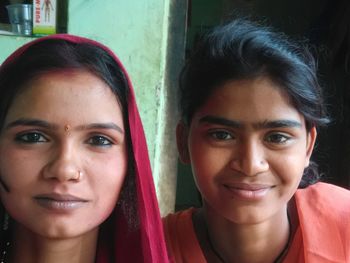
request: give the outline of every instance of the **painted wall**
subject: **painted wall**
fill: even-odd
[[[175,129],[173,120],[176,113],[175,106],[171,100],[175,99],[170,96],[173,92],[169,86],[173,83],[164,77],[170,73],[166,71],[171,68],[167,60],[169,49],[168,41],[170,16],[169,11],[173,5],[170,0],[133,0],[129,1],[119,0],[70,0],[68,7],[68,33],[87,37],[102,42],[113,50],[121,60],[129,73],[134,86],[141,116],[145,129],[151,163],[160,206],[163,214],[173,210],[175,199],[176,173],[176,158],[175,139],[171,131]],[[30,38],[0,36],[0,62],[19,46],[26,42],[30,41]],[[174,47],[181,56],[181,49]],[[182,33],[178,33],[184,35],[184,24]],[[184,3],[187,1],[178,1]]]
[[[6,36],[0,35],[0,63],[2,63],[7,57],[10,54],[14,51],[20,46],[32,40],[31,38],[24,37]]]
[[[164,1],[150,0],[135,1],[111,0],[71,0],[69,3],[68,18],[68,32],[74,34],[94,39],[105,44],[114,51],[124,64],[129,73],[135,89],[138,104],[140,105],[140,111],[149,145],[150,160],[154,160],[155,152],[155,143],[157,139],[157,126],[156,122],[160,100],[159,93],[162,87],[164,69],[162,65],[165,51],[163,43],[167,28],[163,28],[165,11],[167,12]]]

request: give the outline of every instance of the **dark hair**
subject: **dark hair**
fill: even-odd
[[[184,67],[180,76],[179,105],[183,121],[189,125],[195,112],[208,98],[214,90],[228,81],[246,79],[252,79],[265,76],[269,78],[279,86],[289,97],[294,106],[304,117],[308,131],[314,126],[326,125],[329,121],[323,101],[321,89],[316,76],[316,62],[306,46],[290,40],[284,34],[275,32],[269,28],[261,26],[254,22],[243,19],[236,19],[226,24],[216,27],[202,37],[195,48],[194,52]],[[313,163],[305,171],[300,187],[304,187],[317,181],[319,176]]]
[[[24,85],[36,77],[51,71],[70,70],[82,70],[87,71],[103,80],[110,88],[115,95],[117,100],[121,107],[125,129],[128,153],[128,170],[120,196],[118,204],[123,210],[127,220],[133,220],[135,224],[138,218],[136,215],[137,212],[135,199],[136,193],[134,170],[134,159],[131,145],[131,141],[128,118],[128,102],[129,88],[127,79],[122,69],[108,52],[97,46],[85,43],[72,43],[65,40],[57,39],[50,39],[34,44],[24,51],[25,52],[0,68],[0,131],[2,130],[7,113],[17,95],[27,86]],[[93,107],[98,105],[89,105]]]

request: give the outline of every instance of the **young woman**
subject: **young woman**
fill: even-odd
[[[210,32],[203,38],[183,70],[180,81],[180,105],[182,118],[177,127],[178,148],[181,160],[191,165],[195,181],[202,198],[203,206],[198,209],[193,208],[167,216],[163,221],[169,252],[176,262],[236,262],[240,263],[299,262],[350,262],[350,191],[324,183],[317,183],[318,176],[315,165],[310,160],[316,139],[317,127],[328,122],[315,72],[314,60],[306,51],[291,42],[284,36],[245,20],[235,20]]]
[[[138,112],[131,83],[123,66],[113,53],[106,47],[89,39],[68,35],[57,35],[38,39],[20,48],[3,63],[0,70],[0,182],[2,228],[0,232],[0,262],[71,262],[167,262],[167,256],[142,125]]]

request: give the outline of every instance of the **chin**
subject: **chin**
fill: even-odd
[[[237,207],[233,209],[231,208],[232,209],[221,210],[224,212],[220,214],[227,219],[229,221],[235,224],[247,224],[245,225],[254,224],[258,224],[266,220],[271,217],[266,208],[265,209],[261,207],[253,207],[249,206],[247,207]]]
[[[26,227],[29,232],[31,232],[35,235],[48,239],[54,239],[58,240],[74,238],[85,235],[86,234],[92,232],[99,227],[93,227],[89,228],[85,225],[83,229],[81,224],[72,224],[74,223],[68,224],[59,223],[54,224],[52,223],[50,224],[41,224],[39,227],[38,225],[34,226],[33,225]]]

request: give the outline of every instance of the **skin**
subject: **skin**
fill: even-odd
[[[289,227],[287,213],[287,204],[296,191],[302,176],[304,168],[308,166],[316,137],[316,129],[306,130],[304,118],[294,107],[279,87],[267,78],[259,78],[251,80],[230,81],[217,88],[205,103],[195,113],[189,127],[180,122],[177,128],[178,147],[182,161],[191,164],[195,180],[203,200],[203,207],[193,218],[199,240],[209,262],[220,262],[208,248],[207,235],[202,233],[208,229],[213,244],[227,262],[273,262],[284,248],[289,236]]]
[[[0,170],[1,178],[8,187],[9,191],[1,187],[1,200],[7,211],[16,222],[14,243],[11,248],[22,253],[13,253],[13,262],[94,262],[98,230],[98,226],[110,215],[116,204],[127,170],[127,155],[122,112],[117,99],[108,86],[96,76],[84,71],[75,71],[71,72],[50,72],[27,83],[10,108],[0,138]]]

